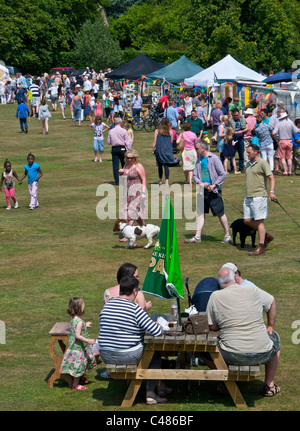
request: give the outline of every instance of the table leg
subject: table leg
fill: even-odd
[[[122,402],[121,407],[131,407],[133,404],[139,390],[143,381],[144,380],[137,380],[133,379],[130,383],[128,389]],[[140,369],[148,369],[150,363],[153,357],[154,353],[154,351],[149,350],[145,350],[136,370],[136,374],[138,374]]]
[[[54,372],[48,380],[47,384],[49,388],[53,388],[53,383],[58,379],[62,379],[66,380],[70,388],[71,386],[72,388],[73,381],[72,377],[68,374],[61,374],[60,372],[60,368],[66,348],[68,341],[68,336],[52,336],[50,339],[49,348],[50,354],[54,362],[55,368]],[[57,340],[59,344],[62,351],[62,355],[60,356],[59,356],[55,354],[53,345],[56,340]]]
[[[233,401],[238,408],[243,408],[247,407],[247,405],[238,387],[236,382],[232,381],[224,381],[226,387]],[[228,367],[222,356],[220,353],[221,352],[213,353],[214,352],[210,353],[213,361],[217,369],[225,370],[227,369],[228,371]]]

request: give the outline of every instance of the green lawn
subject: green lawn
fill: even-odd
[[[54,367],[49,352],[49,331],[56,321],[69,321],[66,309],[71,296],[81,296],[86,302],[85,320],[94,322],[89,334],[97,339],[104,289],[116,284],[116,270],[126,260],[138,265],[142,283],[145,276],[153,249],[144,250],[142,240],[135,250],[126,250],[112,231],[115,220],[99,220],[96,215],[96,207],[101,198],[96,196],[97,187],[103,183],[113,183],[110,151],[106,145],[103,164],[93,162],[93,135],[85,121],[82,128],[73,128],[69,112],[64,122],[59,111],[53,114],[49,122],[49,136],[42,135],[42,126],[38,119],[31,119],[27,135],[20,134],[19,122],[15,117],[16,105],[0,106],[1,167],[7,157],[11,162],[13,168],[21,177],[28,152],[34,153],[44,173],[39,186],[39,210],[33,211],[28,210],[29,198],[26,180],[15,188],[20,209],[7,211],[4,193],[1,194],[0,209],[1,266],[0,319],[6,323],[6,344],[0,344],[0,400],[1,410],[50,410],[96,410],[118,411],[126,388],[125,381],[110,381],[101,379],[100,374],[104,369],[102,364],[87,374],[91,382],[87,391],[71,391],[64,381],[57,381],[52,389],[47,388],[46,378]],[[299,346],[292,343],[292,323],[299,318],[299,229],[277,204],[271,202],[266,227],[276,237],[265,256],[249,257],[250,237],[245,249],[221,244],[223,232],[217,220],[210,215],[206,219],[202,244],[184,244],[183,240],[195,232],[185,230],[186,219],[176,220],[182,276],[184,281],[188,276],[191,293],[202,278],[216,275],[221,266],[228,261],[236,263],[244,276],[275,296],[277,304],[277,316],[276,329],[281,336],[282,350],[276,381],[281,386],[281,394],[271,399],[261,397],[263,377],[251,383],[239,384],[250,411],[295,410],[299,409]],[[217,394],[215,382],[191,383],[189,392],[182,391],[182,382],[172,382],[176,392],[169,397],[169,404],[155,406],[156,411],[236,410],[229,396]],[[223,189],[226,212],[230,223],[240,216],[245,190],[245,175],[231,175],[226,179]],[[299,176],[285,178],[276,176],[276,194],[279,201],[299,223]],[[135,147],[139,152],[146,170],[148,186],[157,180],[157,169],[151,151],[153,135],[145,132],[135,132]],[[146,295],[153,302],[153,312],[169,312],[170,302]],[[139,393],[131,411],[153,411],[153,407],[144,405],[144,387]],[[183,185],[184,177],[182,168],[171,168],[169,182]],[[188,306],[187,296],[181,302],[182,309]],[[158,220],[148,220],[160,225]]]

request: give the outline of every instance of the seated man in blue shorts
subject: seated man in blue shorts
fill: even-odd
[[[242,286],[235,281],[235,274],[233,270],[229,268],[222,268],[218,274],[218,282],[221,289],[212,293],[207,305],[207,313],[209,328],[212,331],[220,331],[218,346],[219,350],[227,364],[234,365],[265,365],[265,377],[263,395],[270,398],[280,392],[280,388],[274,382],[275,376],[279,361],[280,353],[280,339],[278,334],[274,330],[276,315],[276,304],[273,296],[254,285]],[[267,315],[267,324],[265,325],[263,316],[263,310]]]

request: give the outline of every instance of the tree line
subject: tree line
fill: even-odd
[[[299,27],[300,11],[297,0],[234,0],[230,3],[226,0],[91,0],[0,0],[0,59],[8,65],[14,65],[24,73],[37,73],[48,72],[52,66],[72,66],[83,70],[87,65],[97,70],[118,67],[142,52],[159,62],[169,64],[183,55],[205,68],[229,54],[242,63],[255,70],[261,69],[266,72],[290,69],[293,61],[300,59],[300,44]]]

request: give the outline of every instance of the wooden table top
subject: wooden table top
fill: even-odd
[[[56,322],[54,326],[52,328],[49,333],[49,335],[54,336],[69,336],[70,334],[70,322]]]
[[[171,346],[169,345],[179,346],[180,345],[183,351],[182,346],[186,346],[188,351],[191,347],[202,346],[217,346],[218,339],[217,336],[217,332],[211,331],[206,334],[192,335],[194,334],[187,334],[181,331],[170,331],[170,336],[166,331],[162,336],[155,337],[147,332],[144,338],[145,344],[153,346],[153,348],[157,347],[161,349],[162,346]]]

